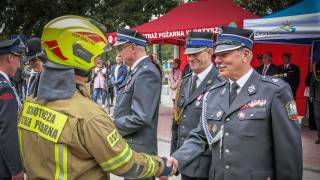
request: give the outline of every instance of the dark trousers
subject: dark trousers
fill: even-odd
[[[193,177],[186,176],[181,174],[181,179],[184,180],[209,180],[208,176],[207,178]]]
[[[315,101],[314,99],[313,104],[313,109],[314,117],[317,128],[318,136],[320,140],[320,101]]]

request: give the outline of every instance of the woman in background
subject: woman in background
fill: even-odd
[[[173,102],[173,104],[175,103],[176,91],[176,90],[180,83],[182,75],[182,71],[180,69],[180,59],[176,58],[174,58],[172,64],[172,68],[169,73],[169,78],[170,92],[171,98]]]

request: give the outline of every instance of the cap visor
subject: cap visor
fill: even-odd
[[[237,49],[242,47],[243,46],[235,45],[217,45],[215,49],[214,50],[214,54],[223,52]]]
[[[113,46],[117,46],[127,43],[129,41],[116,41]]]
[[[193,54],[204,50],[208,48],[206,47],[201,47],[199,48],[186,48],[184,53],[185,55],[189,54]]]

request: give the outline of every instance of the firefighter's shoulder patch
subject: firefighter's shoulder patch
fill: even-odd
[[[107,137],[107,141],[111,147],[114,147],[117,142],[119,141],[120,137],[120,136],[116,129],[114,129]]]

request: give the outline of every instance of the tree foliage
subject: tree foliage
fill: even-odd
[[[28,37],[41,35],[42,29],[45,24],[54,18],[64,15],[79,15],[93,18],[106,25],[109,31],[115,31],[117,27],[122,26],[120,27],[128,26],[133,27],[149,21],[154,16],[165,13],[177,5],[180,0],[121,0],[123,1],[115,0],[2,0],[0,8],[0,38],[8,37],[13,34],[23,34]]]
[[[265,16],[275,12],[279,11],[295,4],[302,1],[303,0],[233,0],[234,2],[238,4],[242,7],[246,9],[259,16]]]

